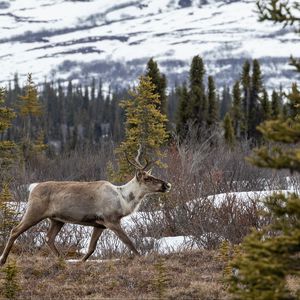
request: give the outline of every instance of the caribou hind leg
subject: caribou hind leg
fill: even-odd
[[[37,214],[37,216],[32,215],[32,218],[28,218],[28,214],[25,214],[25,215],[21,221],[17,226],[12,229],[10,236],[3,252],[0,258],[0,266],[4,265],[15,241],[19,236],[20,235],[31,227],[35,225],[44,219],[44,218]]]
[[[105,229],[105,227],[94,227],[90,242],[89,246],[88,251],[82,259],[83,263],[84,262],[92,255],[96,248],[97,242],[102,233]]]

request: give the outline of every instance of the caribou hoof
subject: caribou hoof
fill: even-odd
[[[1,257],[0,258],[0,267],[4,265],[6,261]]]

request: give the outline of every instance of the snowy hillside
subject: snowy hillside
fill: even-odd
[[[105,81],[114,84],[132,83],[143,71],[146,61],[153,56],[159,63],[162,71],[166,73],[171,84],[186,78],[191,58],[199,53],[204,59],[209,74],[215,75],[219,84],[230,84],[240,74],[242,61],[247,58],[260,58],[268,87],[278,87],[281,82],[286,87],[290,85],[288,78],[296,76],[287,62],[289,55],[299,55],[300,38],[290,30],[268,23],[259,23],[255,11],[255,1],[248,0],[238,1],[205,1],[209,4],[201,5],[201,0],[117,0],[68,1],[58,0],[17,0],[13,1],[0,1],[0,59],[1,65],[0,82],[5,82],[17,72],[22,76],[29,72],[33,73],[35,80],[43,81],[46,75],[48,80],[57,78],[88,80],[93,76],[100,77]]]

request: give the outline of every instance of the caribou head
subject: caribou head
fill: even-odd
[[[148,170],[152,167],[150,166],[156,161],[148,161],[146,158],[144,166],[140,161],[140,159],[142,152],[142,147],[140,143],[139,146],[138,153],[137,155],[133,161],[128,158],[127,153],[126,155],[127,162],[135,168],[135,178],[143,190],[144,190],[148,193],[154,193],[158,192],[165,193],[170,191],[171,189],[171,184],[167,182],[155,177],[151,174],[151,170]]]

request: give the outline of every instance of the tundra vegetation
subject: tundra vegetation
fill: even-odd
[[[150,59],[137,87],[122,91],[118,90],[104,94],[102,81],[93,79],[90,86],[75,85],[71,82],[44,83],[39,89],[34,83],[30,74],[25,87],[20,87],[17,75],[13,84],[0,93],[0,143],[1,187],[0,202],[0,253],[4,249],[10,230],[19,221],[27,199],[29,183],[51,181],[88,181],[109,180],[116,184],[125,182],[135,175],[135,169],[129,161],[140,148],[140,164],[155,160],[152,172],[157,177],[172,183],[172,189],[167,196],[151,196],[141,203],[138,213],[120,223],[142,256],[132,259],[132,252],[109,231],[104,232],[99,240],[91,261],[84,264],[52,258],[45,244],[45,236],[50,226],[47,219],[20,235],[0,276],[1,296],[9,298],[39,299],[44,297],[55,298],[115,298],[208,299],[299,299],[299,131],[300,92],[295,82],[285,93],[281,87],[271,92],[264,85],[259,60],[245,61],[241,68],[240,76],[233,87],[216,87],[212,76],[206,73],[204,60],[196,55],[192,60],[188,80],[166,93],[167,79],[160,71],[155,59]],[[91,234],[90,227],[69,225],[63,227],[56,239],[57,247],[66,259],[79,259],[87,248],[87,239]],[[292,13],[300,8],[272,0],[257,3],[261,20],[273,20],[286,26],[296,24],[299,20]],[[172,254],[172,247],[165,242],[171,237],[186,237],[179,252]],[[262,202],[263,196],[274,190],[286,192],[272,196]],[[290,62],[299,70],[299,61],[293,57]]]

